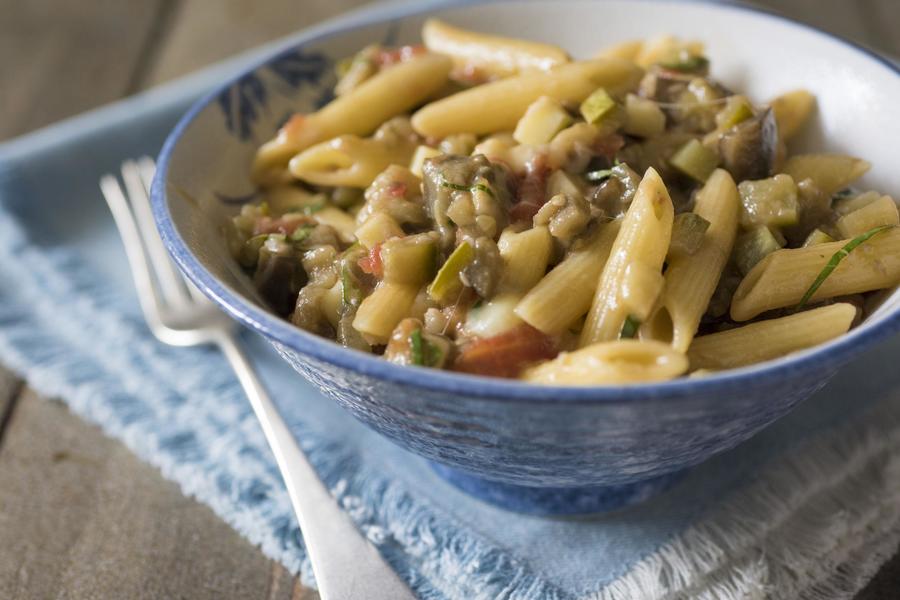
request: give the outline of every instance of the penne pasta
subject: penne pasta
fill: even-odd
[[[405,165],[409,163],[415,148],[408,144],[400,144],[377,139],[361,138],[351,135],[343,135],[329,141],[315,145],[294,156],[289,163],[289,171],[296,178],[311,184],[329,186],[368,187],[380,173],[392,164]]]
[[[734,368],[780,357],[830,340],[848,331],[857,313],[856,307],[847,303],[839,303],[779,318],[756,322],[729,330],[695,338],[688,351],[691,369],[721,369]]]
[[[732,250],[737,232],[740,200],[736,186],[731,176],[720,168],[714,172],[698,195],[693,212],[710,223],[700,247],[694,254],[670,256],[665,276],[665,287],[659,308],[641,329],[641,336],[670,343],[679,352],[686,352],[696,332]]]
[[[426,47],[434,52],[450,56],[454,62],[455,70],[463,76],[473,75],[477,78],[505,77],[513,74],[535,70],[547,70],[557,65],[569,62],[569,56],[565,51],[554,45],[479,33],[458,28],[436,19],[428,19],[422,28],[422,38]]]
[[[312,214],[313,219],[318,223],[330,226],[336,231],[343,242],[348,243],[352,243],[356,240],[355,231],[357,226],[354,218],[346,212],[334,206],[326,206]]]
[[[644,41],[633,60],[639,65],[646,68],[655,64],[675,62],[681,60],[684,55],[693,56],[702,56],[705,48],[700,41],[683,41],[673,35],[665,35],[650,40]]]
[[[893,199],[888,196],[881,197],[841,217],[836,224],[837,231],[845,238],[852,238],[876,227],[884,225],[900,225],[900,215],[896,204]]]
[[[642,321],[648,317],[662,284],[662,266],[669,246],[674,212],[673,205],[662,179],[651,167],[645,174],[625,216],[608,260],[601,273],[592,305],[580,337],[579,345],[583,347],[596,342],[614,340],[618,338],[626,319],[630,317]]]
[[[558,357],[527,369],[521,379],[534,383],[549,385],[616,385],[669,380],[682,374],[688,369],[688,361],[684,354],[676,351],[669,345],[653,341],[619,340],[618,341],[595,343],[575,351],[561,353]]]
[[[786,161],[782,170],[785,174],[790,175],[796,183],[810,179],[815,187],[822,193],[829,196],[844,188],[865,174],[872,167],[867,161],[849,156],[833,154],[807,154],[793,156]]]
[[[541,279],[525,296],[515,308],[516,314],[529,325],[547,334],[558,334],[564,332],[589,310],[598,279],[609,256],[610,251],[618,233],[622,221],[618,220],[600,226],[599,231],[584,245],[571,251],[566,258]]]
[[[351,91],[337,98],[316,112],[308,115],[297,114],[280,130],[275,138],[260,147],[252,167],[252,176],[256,182],[267,182],[283,171],[291,157],[317,143],[345,134],[368,135],[387,120],[413,108],[431,96],[446,83],[452,64],[448,57],[432,53],[426,53],[389,67],[362,83]]]
[[[835,154],[790,155],[785,141],[798,134],[814,110],[815,98],[803,89],[789,92],[761,105],[748,89],[734,92],[717,80],[701,43],[667,36],[618,44],[592,60],[573,62],[559,46],[466,31],[432,18],[422,26],[423,45],[370,44],[338,65],[337,99],[312,114],[294,116],[257,154],[252,170],[260,192],[234,210],[223,234],[229,251],[269,308],[302,329],[399,364],[562,385],[626,384],[685,376],[691,358],[695,376],[768,359],[823,342],[891,308],[885,297],[900,285],[900,210],[885,190],[848,190],[871,166],[863,159]],[[806,305],[844,297],[847,303],[809,310]],[[774,319],[743,326],[761,314]]]
[[[352,324],[353,328],[365,336],[373,343],[382,344],[387,343],[393,330],[402,319],[406,317],[411,310],[420,289],[419,284],[406,284],[382,282],[370,295],[362,300]]]
[[[800,248],[778,250],[765,257],[742,280],[733,297],[730,314],[735,321],[745,321],[769,310],[797,305],[835,253],[842,249],[850,240],[844,240]],[[893,228],[876,235],[846,255],[811,297],[810,302],[851,294],[892,287],[900,283],[900,228]]]
[[[815,96],[806,90],[800,89],[783,94],[772,100],[770,104],[775,116],[779,135],[782,141],[788,141],[801,129],[809,119],[815,107]]]
[[[417,111],[412,118],[413,128],[422,135],[440,137],[459,132],[484,134],[513,129],[531,104],[542,95],[559,101],[580,102],[599,87],[604,87],[611,93],[623,92],[633,87],[641,76],[641,70],[629,61],[607,58],[560,65],[547,72],[527,73],[477,86],[431,103]]]
[[[602,49],[593,56],[596,58],[606,58],[613,57],[627,60],[634,61],[643,48],[644,44],[644,40],[630,40]]]

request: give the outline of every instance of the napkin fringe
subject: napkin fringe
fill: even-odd
[[[624,575],[587,600],[666,600],[680,598],[731,600],[751,598],[800,598],[818,600],[841,599],[857,591],[896,549],[900,539],[900,407],[895,397],[845,425],[817,436],[788,451],[774,463],[764,467],[752,483],[729,498],[711,514],[635,565]],[[837,540],[854,540],[852,547]]]

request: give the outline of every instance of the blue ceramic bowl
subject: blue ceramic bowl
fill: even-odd
[[[153,191],[154,210],[162,236],[178,263],[195,284],[234,318],[266,337],[298,372],[364,422],[402,446],[433,461],[438,472],[465,490],[510,509],[542,514],[583,513],[611,509],[646,498],[669,484],[683,470],[734,446],[773,422],[823,385],[849,359],[900,328],[900,301],[895,293],[865,324],[836,341],[786,358],[707,377],[625,387],[555,388],[395,365],[301,331],[265,309],[246,276],[228,255],[221,227],[255,192],[246,174],[255,150],[293,110],[309,111],[329,100],[334,62],[371,42],[415,43],[422,21],[433,13],[466,27],[557,42],[577,56],[588,56],[604,44],[665,33],[704,40],[713,61],[713,75],[760,100],[797,87],[807,87],[820,97],[818,120],[798,145],[842,151],[870,158],[875,165],[865,184],[888,191],[900,192],[900,175],[893,167],[891,143],[900,137],[895,98],[900,98],[900,78],[895,66],[836,38],[758,11],[726,5],[646,1],[612,2],[516,2],[414,5],[370,11],[295,37],[253,68],[242,72],[197,103],[171,133],[160,156]]]

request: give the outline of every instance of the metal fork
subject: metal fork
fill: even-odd
[[[145,157],[123,163],[121,173],[124,190],[114,175],[104,175],[100,181],[100,187],[112,213],[122,239],[135,283],[142,312],[153,334],[162,342],[176,346],[215,344],[222,350],[235,372],[249,399],[275,457],[291,499],[312,565],[321,598],[325,600],[398,600],[413,599],[414,595],[374,547],[358,530],[347,514],[342,511],[319,478],[275,407],[235,339],[236,324],[183,277],[172,262],[155,227],[149,201],[149,191],[155,168],[153,161]]]

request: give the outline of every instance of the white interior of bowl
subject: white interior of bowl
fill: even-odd
[[[844,152],[868,159],[874,167],[860,184],[896,196],[900,193],[900,170],[895,168],[895,143],[900,137],[900,120],[895,109],[900,93],[900,76],[877,60],[833,38],[783,20],[750,11],[711,4],[621,0],[605,2],[580,1],[504,2],[466,6],[437,11],[441,17],[455,24],[482,31],[557,43],[577,57],[588,57],[604,47],[622,41],[668,34],[705,42],[714,76],[731,88],[748,94],[754,101],[763,102],[783,92],[803,87],[818,97],[818,111],[813,122],[793,145],[793,150]],[[249,281],[229,255],[221,232],[225,219],[236,212],[236,205],[223,203],[216,194],[239,198],[253,191],[246,173],[258,144],[268,139],[291,111],[312,111],[315,99],[335,82],[330,67],[318,81],[293,87],[269,67],[261,67],[255,80],[245,80],[246,90],[264,89],[265,101],[250,103],[256,116],[243,140],[228,130],[226,112],[217,101],[209,105],[188,128],[172,154],[167,182],[170,210],[179,233],[207,270],[228,287],[258,301]],[[418,43],[421,24],[429,14],[406,17],[393,22],[369,25],[312,42],[300,51],[301,56],[322,55],[334,62],[373,42]],[[900,293],[895,292],[863,327],[870,327],[900,304]],[[234,109],[239,87],[230,87],[232,126],[237,117]]]

